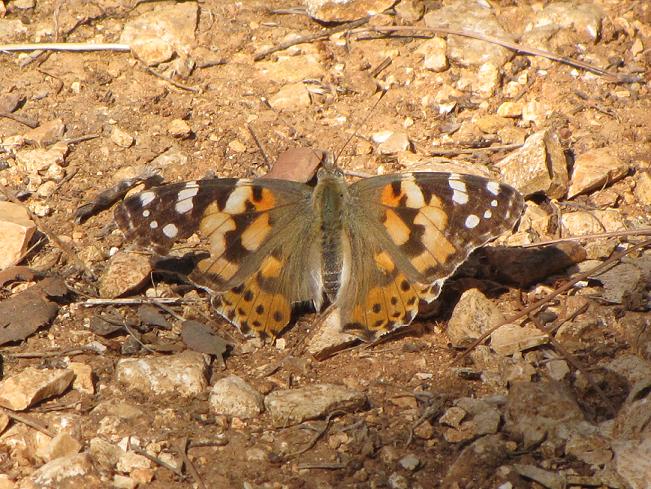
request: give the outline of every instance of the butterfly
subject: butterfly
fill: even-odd
[[[187,277],[189,281],[212,292],[215,310],[245,334],[274,338],[289,324],[294,303],[310,302],[319,312],[326,301],[339,309],[342,330],[355,334],[368,341],[412,322],[417,313],[420,301],[431,302],[439,295],[442,285],[473,250],[513,228],[524,208],[523,198],[514,188],[483,177],[453,173],[420,172],[375,176],[348,184],[339,168],[327,165],[318,170],[316,186],[286,180],[217,178],[168,184],[128,197],[115,211],[115,220],[127,238],[162,255],[167,255],[174,243],[198,232],[204,254]]]

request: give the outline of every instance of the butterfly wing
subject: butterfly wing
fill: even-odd
[[[197,230],[205,242],[209,256],[200,260],[188,278],[193,282],[221,295],[215,303],[218,312],[246,333],[251,331],[274,336],[290,322],[291,303],[309,300],[320,301],[318,285],[312,280],[310,271],[319,265],[315,250],[301,242],[314,231],[310,211],[311,188],[303,184],[281,180],[209,179],[168,185],[144,191],[125,200],[115,211],[116,221],[128,239],[133,239],[140,246],[149,248],[160,254],[166,254],[176,241],[187,238]]]
[[[478,176],[443,173],[425,172],[383,176],[362,180],[350,186],[350,206],[359,210],[349,224],[349,233],[351,245],[351,281],[340,296],[344,329],[354,330],[369,338],[410,323],[417,313],[419,300],[432,301],[438,296],[442,284],[473,251],[513,227],[525,207],[522,196],[511,187]]]

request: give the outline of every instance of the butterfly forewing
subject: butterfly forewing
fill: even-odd
[[[127,199],[115,212],[116,221],[127,237],[135,240],[137,244],[162,254],[167,253],[175,242],[198,232],[204,241],[209,255],[198,263],[188,278],[194,283],[222,295],[217,302],[217,311],[246,333],[252,330],[262,334],[276,335],[289,321],[292,303],[312,299],[314,286],[307,279],[311,266],[310,247],[298,242],[312,232],[312,220],[306,212],[309,207],[312,189],[304,184],[280,180],[210,179],[168,185],[147,190]]]

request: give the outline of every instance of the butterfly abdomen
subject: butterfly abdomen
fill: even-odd
[[[314,191],[313,202],[315,215],[319,221],[319,235],[321,251],[321,277],[323,289],[330,301],[334,302],[341,287],[344,270],[344,255],[345,251],[344,222],[343,216],[347,213],[344,207],[347,193],[347,186],[343,178],[327,173],[320,179]]]

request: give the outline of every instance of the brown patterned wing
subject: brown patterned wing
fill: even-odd
[[[307,278],[310,270],[314,265],[310,249],[298,242],[313,230],[310,209],[311,188],[301,183],[268,179],[263,180],[233,179],[210,179],[167,185],[142,192],[125,200],[116,210],[115,219],[127,238],[160,254],[166,254],[176,241],[187,238],[196,232],[201,236],[209,254],[199,262],[188,278],[194,283],[221,295],[216,301],[217,311],[246,333],[255,331],[261,334],[275,335],[289,322],[292,303],[307,300],[320,300],[314,297],[316,288]]]
[[[513,188],[485,178],[469,175],[424,172],[375,177],[357,182],[350,187],[351,201],[348,206],[360,209],[350,223],[351,247],[351,290],[340,295],[344,329],[355,330],[370,338],[410,323],[417,312],[418,300],[432,301],[438,296],[443,283],[469,255],[472,251],[512,228],[524,209],[524,202],[520,194]]]

